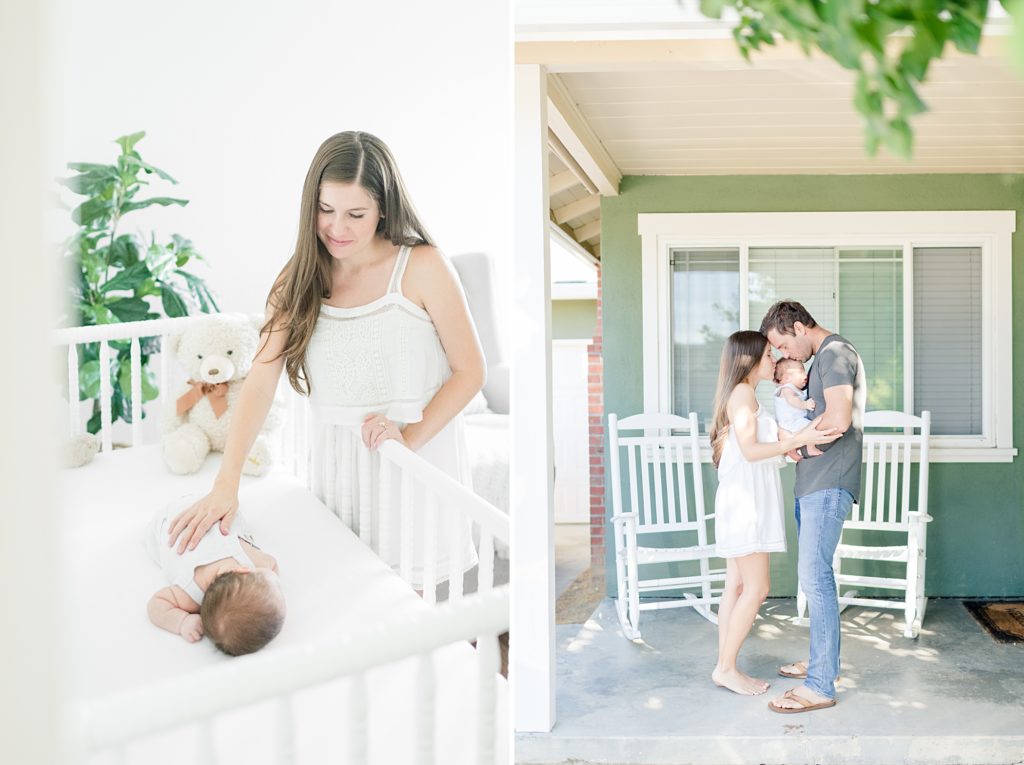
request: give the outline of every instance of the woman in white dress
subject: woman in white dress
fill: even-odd
[[[236,512],[242,464],[269,411],[282,369],[295,389],[309,395],[314,420],[313,487],[318,496],[386,560],[398,565],[397,519],[380,515],[376,490],[380,444],[389,438],[400,442],[466,484],[470,475],[459,414],[485,383],[484,358],[461,286],[451,264],[435,247],[412,206],[390,151],[378,138],[366,133],[350,131],[334,135],[321,145],[308,170],[302,193],[296,249],[270,291],[260,347],[240,395],[219,472],[209,494],[176,517],[169,533],[180,549],[193,548],[215,522],[226,533]],[[438,533],[438,575],[443,579],[449,569],[445,551],[462,549],[457,567],[464,570],[475,563],[469,532],[462,524],[447,527],[442,519]],[[423,561],[416,560],[413,575],[416,582]],[[422,513],[418,513],[417,538],[421,538]]]
[[[743,695],[760,695],[768,689],[768,683],[745,674],[736,667],[737,655],[769,590],[769,553],[786,551],[786,544],[779,470],[785,453],[806,445],[827,443],[841,436],[833,429],[818,431],[813,426],[780,441],[776,421],[759,406],[754,390],[760,381],[773,381],[775,362],[767,337],[755,331],[738,331],[727,339],[722,355],[710,439],[719,482],[715,505],[716,552],[727,561],[726,578],[719,608],[719,656],[711,677],[715,684]]]

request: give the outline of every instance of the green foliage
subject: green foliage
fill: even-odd
[[[188,271],[190,262],[204,260],[190,241],[174,233],[168,242],[158,243],[153,233],[146,238],[134,233],[118,233],[122,218],[129,213],[155,206],[186,206],[187,200],[160,196],[138,198],[151,175],[171,184],[177,183],[169,174],[143,161],[134,147],[146,134],[139,132],[117,138],[121,151],[115,164],[69,163],[68,168],[77,174],[58,182],[85,199],[70,214],[80,229],[65,242],[63,258],[72,271],[71,286],[75,325],[85,326],[184,316],[196,310],[204,312],[219,311],[218,305],[203,279]],[[111,365],[107,371],[112,385],[112,421],[131,421],[130,342],[111,342]],[[100,428],[100,368],[98,344],[79,345],[79,400],[94,399],[93,412],[87,430],[95,434]],[[157,397],[156,383],[147,365],[152,354],[159,351],[158,338],[144,338],[140,341],[143,403]]]
[[[873,156],[881,145],[899,157],[910,158],[914,144],[910,118],[928,109],[918,94],[918,86],[925,81],[931,61],[942,57],[947,41],[964,53],[976,53],[990,0],[701,0],[701,12],[718,19],[726,7],[736,10],[740,19],[733,32],[741,53],[749,60],[751,53],[776,42],[777,36],[797,44],[807,53],[816,48],[847,69],[857,72],[854,105],[865,121],[865,141],[867,153]]]

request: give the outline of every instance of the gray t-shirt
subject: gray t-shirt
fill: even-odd
[[[847,384],[853,386],[852,419],[851,425],[841,438],[829,444],[819,445],[824,454],[802,460],[796,466],[796,480],[793,494],[799,498],[827,488],[843,488],[850,492],[856,502],[859,496],[862,458],[863,420],[866,398],[866,377],[862,360],[853,345],[841,336],[834,334],[824,339],[808,372],[808,397],[815,401],[815,408],[810,416],[817,417],[825,412],[824,389]]]

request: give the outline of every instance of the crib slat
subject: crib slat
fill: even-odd
[[[277,735],[275,741],[275,764],[280,765],[293,765],[296,759],[295,754],[295,731],[293,705],[293,699],[291,695],[287,695],[278,699],[276,703],[277,723]]]
[[[349,761],[355,765],[362,765],[368,761],[368,729],[367,690],[365,673],[360,672],[351,677],[349,683],[350,729],[348,736],[349,740]]]
[[[497,677],[500,671],[500,647],[497,634],[479,635],[477,643],[478,683],[477,702],[475,706],[477,716],[476,737],[476,763],[496,763],[496,710],[495,706]]]
[[[216,753],[212,727],[213,723],[211,718],[200,721],[199,725],[196,762],[200,765],[216,765]]]
[[[395,467],[388,458],[381,455],[378,474],[378,553],[381,558],[389,562],[394,559],[393,544],[393,532],[395,513],[395,509],[393,505],[393,484],[395,472]]]
[[[444,518],[445,527],[448,531],[449,542],[448,546],[449,560],[448,574],[449,590],[449,600],[458,603],[462,598],[464,587],[464,569],[463,554],[465,543],[465,538],[460,532],[464,525],[464,520],[459,513],[442,506],[441,511]]]
[[[130,349],[131,395],[132,427],[132,446],[142,446],[142,387],[141,350],[139,338],[132,338]]]
[[[74,436],[80,434],[79,399],[79,368],[77,350],[77,345],[71,344],[68,349],[68,394],[70,435]]]
[[[324,500],[326,506],[333,513],[338,515],[337,489],[337,449],[338,429],[333,425],[326,425],[324,429],[323,447],[324,451],[321,478],[323,484]]]
[[[168,366],[167,335],[162,335],[160,346],[160,367],[159,390],[159,401],[162,408],[166,406],[169,394],[168,387]]]
[[[439,513],[436,495],[429,493],[426,498],[423,520],[424,542],[424,572],[423,591],[425,601],[432,606],[436,603],[437,595],[436,591],[438,562],[437,526]]]
[[[414,762],[418,765],[432,765],[435,761],[434,745],[436,708],[435,703],[435,674],[432,654],[428,653],[421,656],[418,663],[417,693],[418,699],[417,709],[419,713],[416,721],[415,742],[415,757]]]
[[[338,495],[337,503],[342,521],[348,528],[355,530],[352,497],[351,476],[353,471],[352,438],[344,427],[339,426],[334,429],[335,437],[339,442],[340,460],[336,463],[339,468],[337,472],[338,478],[336,491]]]
[[[357,455],[359,506],[359,537],[366,544],[372,547],[373,541],[372,514],[372,486],[370,451],[360,442],[354,446]]]
[[[110,380],[110,350],[107,341],[101,341],[99,353],[101,414],[102,442],[102,451],[107,452],[112,451],[112,413],[111,406],[112,388]]]
[[[412,566],[414,554],[414,528],[413,513],[414,489],[413,478],[406,470],[401,470],[400,539],[400,575],[405,582],[412,582]]]
[[[494,576],[494,538],[492,534],[481,529],[480,534],[479,556],[480,562],[479,566],[478,587],[478,592],[488,592],[493,588]]]

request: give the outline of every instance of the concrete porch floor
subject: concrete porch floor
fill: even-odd
[[[917,641],[903,638],[897,612],[851,607],[842,613],[842,675],[836,707],[804,714],[780,715],[766,709],[768,699],[799,683],[775,676],[778,665],[806,656],[808,629],[792,624],[795,599],[768,600],[739,656],[742,670],[773,682],[765,697],[742,697],[712,685],[709,676],[717,654],[717,628],[688,608],[646,612],[641,616],[642,642],[632,644],[621,635],[612,600],[604,599],[586,624],[557,626],[557,724],[550,734],[518,734],[515,761],[519,763],[706,765],[986,765],[1024,762],[1024,644],[998,644],[978,625],[958,600],[930,600],[923,631]]]

